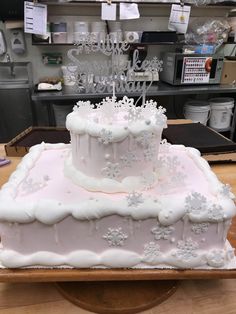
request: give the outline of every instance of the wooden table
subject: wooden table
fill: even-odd
[[[235,297],[236,289],[236,279],[226,280],[228,279],[212,279],[210,280],[187,280],[181,281],[179,288],[170,298],[159,305],[142,313],[151,314],[195,314],[199,313],[206,314],[232,314],[236,313],[236,301]],[[53,283],[0,283],[0,314],[42,313],[45,314],[58,313],[56,314],[65,313],[71,314],[76,313],[84,314],[90,312],[80,309],[71,303],[64,299],[55,287]],[[215,165],[212,168],[222,182],[229,183],[232,187],[233,192],[236,194],[236,164],[225,164],[223,165]],[[14,170],[20,159],[21,158],[11,158],[11,164],[0,168],[0,186],[7,180],[11,172]],[[231,242],[236,248],[236,239],[234,229],[236,230],[236,220],[230,231],[230,236]],[[0,156],[5,156],[3,145],[0,145]]]

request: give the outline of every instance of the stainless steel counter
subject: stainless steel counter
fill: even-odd
[[[147,91],[147,96],[167,96],[182,95],[189,94],[189,95],[197,94],[226,93],[236,93],[236,86],[232,85],[220,85],[186,86],[172,86],[166,83],[158,82],[159,83],[154,85]],[[37,102],[38,101],[45,101],[66,100],[75,99],[77,100],[82,99],[103,98],[112,95],[108,93],[98,94],[82,93],[76,92],[73,87],[69,87],[65,86],[62,91],[58,91],[54,92],[51,91],[47,92],[32,92],[32,100]],[[141,93],[129,93],[128,97],[139,97]],[[116,97],[121,97],[125,95],[125,93],[116,93]]]

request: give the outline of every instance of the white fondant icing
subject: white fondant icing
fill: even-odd
[[[220,250],[213,249],[208,251],[200,250],[196,251],[191,250],[182,252],[179,256],[175,257],[176,250],[173,250],[168,253],[162,253],[158,245],[152,242],[145,245],[143,255],[140,255],[132,251],[120,249],[109,249],[99,254],[86,250],[74,251],[68,254],[61,255],[52,252],[42,251],[31,254],[24,255],[12,250],[2,250],[0,253],[0,259],[3,266],[10,268],[27,267],[34,266],[39,267],[46,266],[50,267],[67,266],[79,268],[97,267],[124,268],[135,267],[140,268],[144,268],[150,265],[156,268],[167,268],[170,266],[180,268],[206,268],[213,267],[236,268],[235,258],[232,253],[232,247],[228,244],[224,249]]]

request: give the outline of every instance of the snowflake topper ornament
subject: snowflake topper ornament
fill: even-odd
[[[156,129],[160,127],[160,126],[165,127],[167,118],[164,114],[164,110],[156,109],[156,103],[152,101],[148,101],[142,106],[137,107],[134,102],[134,99],[130,98],[126,96],[119,100],[114,96],[110,97],[107,97],[99,103],[93,104],[89,101],[78,101],[76,105],[73,109],[73,111],[82,117],[87,119],[89,121],[94,122],[96,117],[97,121],[95,122],[105,125],[110,125],[116,123],[121,124],[121,120],[123,126],[127,126],[138,123],[139,124],[143,124],[147,129],[147,125],[151,129]]]
[[[146,59],[144,63],[140,62],[139,51],[138,49],[134,49],[131,62],[121,62],[123,55],[129,50],[130,46],[126,41],[122,41],[116,42],[112,34],[105,35],[100,33],[97,39],[93,34],[86,35],[82,34],[79,41],[75,43],[75,46],[67,52],[68,59],[70,60],[70,66],[76,66],[78,73],[83,73],[83,80],[81,80],[80,84],[75,84],[74,88],[79,88],[79,90],[83,87],[86,93],[100,94],[103,93],[110,93],[114,90],[111,82],[115,82],[115,91],[118,92],[122,91],[128,93],[136,92],[143,96],[144,100],[147,91],[151,86],[155,76],[161,71],[163,62],[156,57],[156,56],[150,60]],[[110,56],[109,61],[107,58],[104,60],[94,60],[86,61],[80,60],[83,52],[86,54],[90,54],[101,53],[106,56]],[[146,81],[138,81],[136,75],[132,75],[137,68],[142,71],[147,71],[151,76],[150,82],[147,86]],[[93,78],[89,79],[94,72],[95,74]]]

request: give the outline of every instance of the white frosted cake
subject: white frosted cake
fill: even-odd
[[[166,116],[162,113],[165,111],[162,107],[156,108],[156,103],[152,101],[147,102],[142,106],[136,107],[133,100],[126,97],[117,102],[112,98],[107,98],[100,104],[95,106],[87,102],[79,102],[74,108],[73,112],[67,116],[66,125],[70,131],[72,152],[65,165],[65,175],[71,178],[74,183],[79,185],[90,191],[99,191],[108,193],[123,192],[129,192],[138,189],[144,189],[144,176],[157,182],[156,164],[157,166],[158,151],[163,128],[166,127]]]
[[[155,102],[149,102],[136,109],[131,100],[126,98],[121,102],[117,102],[113,99],[106,99],[103,104],[92,109],[90,103],[79,103],[67,119],[67,125],[71,133],[72,141],[70,145],[62,144],[42,144],[32,147],[0,192],[0,225],[1,245],[0,258],[2,266],[8,268],[31,267],[66,267],[87,268],[96,267],[121,268],[231,268],[234,263],[234,251],[226,239],[231,220],[235,213],[235,206],[230,188],[220,182],[197,150],[179,145],[171,145],[160,140],[162,129],[167,121],[162,108],[156,109]]]

